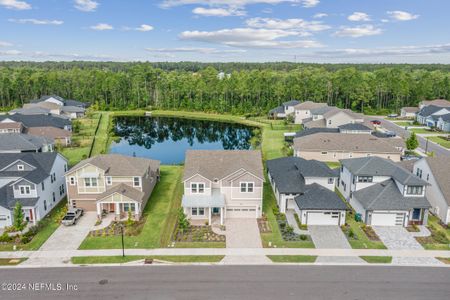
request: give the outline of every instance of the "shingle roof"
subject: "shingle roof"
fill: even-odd
[[[447,114],[439,116],[439,118],[443,118],[441,119],[445,122],[450,122],[450,113]]]
[[[441,107],[432,105],[430,105],[422,108],[417,114],[423,117],[427,117],[432,115],[441,110],[446,109],[450,111],[450,108]]]
[[[45,115],[50,114],[50,110],[45,108],[39,107],[28,107],[26,108],[21,108],[15,109],[10,112],[13,114],[32,115],[38,115],[43,114]]]
[[[441,156],[437,156],[435,157],[428,157],[424,158],[426,161],[432,172],[434,177],[437,182],[442,193],[448,204],[450,205],[450,161],[447,157]]]
[[[10,119],[17,122],[21,122],[25,127],[44,127],[48,126],[60,128],[64,129],[65,126],[71,125],[71,121],[69,119],[58,117],[51,115],[29,115],[16,114],[12,115],[6,115],[0,116],[0,122],[6,119]]]
[[[306,101],[304,102],[299,104],[294,107],[297,110],[309,110],[325,106],[327,106],[327,103],[318,103],[310,101]]]
[[[304,191],[305,185],[305,178],[312,177],[326,178],[337,177],[335,172],[328,167],[325,163],[314,160],[308,160],[298,157],[285,157],[266,161],[267,169],[276,185],[277,189],[282,193],[300,193]]]
[[[76,112],[83,113],[85,112],[85,108],[77,106],[63,106],[61,109],[61,111],[66,112],[73,112],[78,113]]]
[[[404,112],[414,113],[419,111],[419,108],[417,107],[403,107],[402,110],[406,111]]]
[[[353,197],[367,210],[408,210],[414,208],[427,208],[431,207],[426,197],[404,197],[400,192],[394,180],[391,179],[384,181],[362,189],[352,193]]]
[[[341,164],[349,170],[353,175],[362,176],[389,176],[400,182],[401,184],[408,185],[428,185],[428,183],[410,172],[406,169],[390,160],[374,156],[370,157],[366,157],[349,159],[340,160]]]
[[[294,138],[294,149],[302,151],[334,151],[357,152],[382,153],[393,153],[397,154],[401,152],[392,145],[384,140],[368,134],[335,133],[318,133],[310,135]]]
[[[425,105],[431,105],[443,107],[450,107],[450,101],[443,99],[436,99],[434,100],[422,101],[422,104]]]
[[[349,124],[345,124],[337,127],[340,129],[343,130],[350,130],[367,131],[372,131],[372,129],[360,123],[347,123]]]
[[[297,205],[301,210],[307,209],[314,210],[348,210],[347,206],[340,198],[337,194],[326,188],[316,183],[306,186],[304,193],[294,198]]]
[[[54,127],[31,127],[26,130],[27,133],[32,135],[39,136],[43,136],[54,139],[63,138],[69,137],[72,136],[72,132],[62,129]]]
[[[295,136],[296,137],[300,137],[318,133],[339,133],[339,129],[337,128],[329,128],[323,127],[325,128],[318,127],[316,128],[307,128],[303,130],[296,133]]]
[[[317,108],[311,109],[311,114],[314,115],[322,115],[332,110],[338,109],[336,107],[332,106],[322,106]]]
[[[217,178],[219,180],[241,169],[243,169],[264,180],[261,150],[188,150],[186,153],[183,181],[197,174],[198,174],[212,181]]]
[[[324,119],[320,119],[316,120],[312,120],[307,122],[304,120],[303,125],[305,128],[325,128],[326,126],[326,120]]]
[[[300,101],[296,100],[289,100],[291,101],[284,102],[283,105],[286,106],[294,106],[300,104]]]
[[[40,149],[45,145],[54,143],[53,139],[49,138],[31,135],[19,133],[5,133],[0,135],[0,151],[15,151],[13,150],[22,151],[36,151]]]
[[[149,170],[156,171],[160,165],[160,161],[138,157],[134,157],[116,154],[101,154],[87,159],[82,161],[73,167],[68,173],[70,173],[77,169],[81,168],[85,165],[90,164],[96,166],[105,171],[105,174],[111,176],[140,176],[145,174]]]
[[[33,198],[14,198],[13,188],[8,185],[6,185],[1,188],[0,189],[0,206],[11,210],[15,207],[16,203],[16,202],[20,202],[24,207],[29,206],[34,207],[39,199],[39,197]]]
[[[111,188],[106,190],[105,192],[101,194],[96,197],[97,200],[101,200],[115,193],[117,193],[127,197],[131,199],[141,203],[147,200],[148,199],[145,199],[146,194],[145,193],[134,188],[129,185],[122,183]]]
[[[276,113],[284,113],[284,108],[283,106],[279,106],[269,111],[269,113],[275,114]]]

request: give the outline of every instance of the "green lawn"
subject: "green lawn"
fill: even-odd
[[[174,245],[175,248],[224,248],[226,247],[226,243],[224,242],[176,242]]]
[[[390,256],[360,256],[362,259],[369,263],[371,263],[378,264],[376,263],[383,264],[390,264],[392,261],[392,257]]]
[[[268,255],[267,257],[273,261],[271,262],[280,263],[313,263],[316,261],[317,257],[318,256],[299,255]]]
[[[332,169],[335,169],[340,167],[341,166],[340,162],[326,162],[327,166]]]
[[[394,122],[396,125],[404,127],[407,126],[411,126],[412,124],[412,122],[408,121],[400,121],[398,122]]]
[[[0,266],[15,266],[21,263],[26,260],[28,259],[26,258],[17,258],[12,259],[8,258],[0,258]]]
[[[444,137],[432,136],[434,137],[429,137],[429,140],[439,144],[440,145],[446,148],[450,149],[450,140],[446,140]]]
[[[435,240],[432,235],[431,237],[421,238],[417,238],[417,239],[422,245],[425,249],[430,250],[450,250],[450,228],[446,228],[442,227],[439,223],[439,218],[435,216],[430,214],[428,218],[428,226],[434,228],[434,231],[439,232],[444,235],[447,239],[447,242],[445,243],[440,242]]]
[[[101,117],[98,129],[95,138],[92,150],[91,156],[94,156],[99,154],[106,153],[108,152],[109,140],[110,135],[109,134],[110,117],[111,113],[109,112],[101,112]]]
[[[146,206],[143,214],[147,219],[141,233],[136,236],[129,236],[125,237],[125,248],[153,248],[166,247],[169,243],[173,228],[176,220],[178,208],[180,204],[182,189],[181,176],[184,169],[180,166],[161,166],[161,180],[156,186]],[[121,236],[114,236],[112,237],[87,237],[80,246],[80,249],[112,249],[121,248]]]
[[[66,199],[63,199],[45,218],[41,220],[42,224],[42,227],[29,243],[17,245],[17,250],[38,250],[42,245],[53,233],[60,225],[60,219],[62,211],[64,210],[67,203]],[[7,243],[9,244],[0,244],[0,251],[13,251],[13,244]]]
[[[407,129],[411,132],[415,132],[417,134],[430,134],[437,133],[423,128],[410,128],[412,129]]]
[[[146,259],[151,259],[171,262],[178,263],[211,263],[220,262],[224,257],[223,255],[219,255],[213,256],[214,255],[196,256],[189,256],[184,256],[124,256],[126,257],[118,256],[98,256],[76,257],[72,257],[70,261],[74,264],[103,264],[124,263]]]

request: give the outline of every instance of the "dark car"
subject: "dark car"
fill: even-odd
[[[375,125],[381,125],[381,121],[379,120],[372,120],[371,123]]]
[[[386,137],[395,137],[396,135],[396,133],[392,131],[388,131],[386,132],[385,133]]]

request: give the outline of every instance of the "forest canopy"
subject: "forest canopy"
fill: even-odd
[[[0,106],[2,110],[20,106],[43,95],[55,94],[65,98],[79,100],[93,103],[100,109],[131,109],[149,107],[165,109],[177,109],[244,114],[248,113],[261,114],[276,106],[291,99],[316,101],[364,112],[397,111],[404,106],[415,106],[421,101],[427,99],[450,98],[450,65],[400,65],[298,64],[286,62],[274,63],[199,63],[192,62],[164,63],[74,62],[0,62]]]

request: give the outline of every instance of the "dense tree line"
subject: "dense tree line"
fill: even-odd
[[[285,101],[292,99],[315,101],[366,112],[370,110],[397,110],[403,106],[414,106],[423,99],[450,98],[450,67],[446,65],[321,65],[282,63],[222,63],[210,64],[189,62],[171,63],[124,63],[102,62],[2,62],[0,66],[0,106],[4,109],[19,106],[42,95],[55,94],[68,98],[94,103],[101,109],[128,109],[148,107],[239,113],[263,113]],[[217,76],[221,72],[225,72],[224,76]]]

